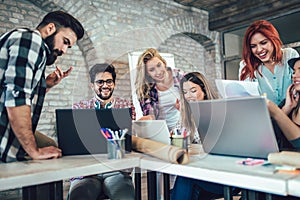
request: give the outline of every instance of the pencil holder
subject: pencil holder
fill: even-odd
[[[187,152],[188,150],[188,138],[187,136],[185,137],[181,135],[172,135],[172,137],[170,137],[171,141],[171,145],[179,147],[185,149]]]
[[[125,138],[123,139],[108,139],[107,142],[108,155],[108,159],[122,159],[124,157],[125,149]]]

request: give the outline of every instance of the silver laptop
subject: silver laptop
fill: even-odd
[[[170,144],[170,134],[165,120],[140,120],[138,121],[134,121],[132,130],[134,135],[138,137],[149,139],[160,142],[166,144]]]
[[[191,102],[190,105],[203,146],[204,151],[208,153],[245,157],[262,158],[267,158],[268,154],[270,153],[279,151],[271,120],[264,97],[245,97],[243,98],[222,99],[214,100],[210,100],[195,102]]]

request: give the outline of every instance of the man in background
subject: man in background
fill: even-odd
[[[92,176],[72,178],[68,198],[69,196],[69,200],[74,200],[85,199],[94,200],[106,198],[113,199],[135,200],[135,194],[131,176],[126,172],[116,171]],[[132,108],[132,119],[135,119],[135,113],[133,105],[131,101],[121,98],[113,96],[113,92],[116,84],[116,74],[114,66],[110,64],[105,63],[101,64],[97,64],[92,67],[89,72],[90,78],[90,86],[94,93],[94,97],[89,100],[83,100],[78,103],[73,104],[73,109],[100,109],[123,108]]]

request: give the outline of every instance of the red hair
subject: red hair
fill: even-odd
[[[251,79],[256,78],[254,72],[259,69],[258,68],[261,63],[261,61],[255,56],[253,54],[251,50],[250,43],[251,39],[255,33],[260,33],[270,40],[274,47],[273,56],[274,61],[277,63],[281,62],[282,58],[282,54],[283,54],[281,49],[282,45],[282,42],[278,33],[278,32],[274,26],[269,22],[265,20],[257,20],[250,25],[246,31],[245,36],[244,34],[243,47],[242,58],[246,64],[244,68],[243,68],[240,76],[240,80],[244,80],[248,77]]]

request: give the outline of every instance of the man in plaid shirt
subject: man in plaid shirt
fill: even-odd
[[[41,159],[56,158],[61,156],[61,150],[53,146],[43,147],[39,147],[34,133],[39,119],[46,91],[57,84],[71,72],[72,68],[64,72],[56,66],[56,70],[45,78],[45,71],[46,65],[50,65],[54,63],[57,57],[65,53],[67,49],[73,46],[75,42],[83,37],[84,30],[79,21],[69,14],[61,11],[55,11],[47,14],[35,30],[24,29],[16,29],[4,34],[0,38],[0,78],[1,82],[0,93],[0,156],[2,162],[8,162],[25,159],[29,156],[33,159]]]

